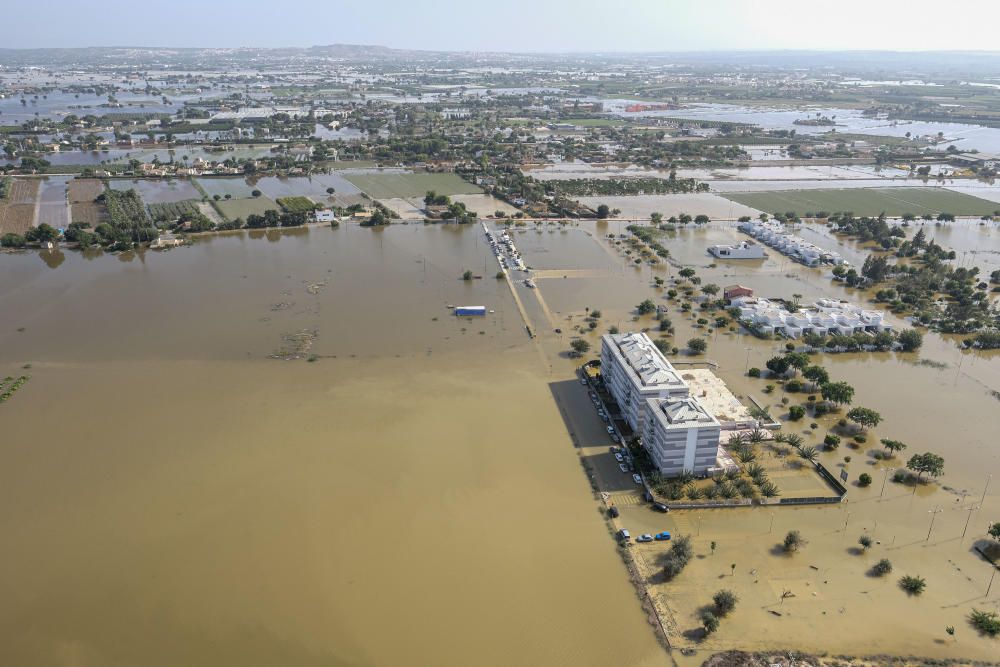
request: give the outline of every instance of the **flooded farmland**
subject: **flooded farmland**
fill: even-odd
[[[710,649],[778,647],[843,652],[845,635],[860,652],[993,659],[996,645],[973,634],[963,619],[971,607],[996,608],[1000,589],[983,599],[989,568],[970,549],[1000,510],[1000,479],[986,491],[986,474],[1000,474],[1000,451],[996,447],[1000,356],[964,353],[951,341],[929,334],[920,353],[828,355],[817,360],[857,389],[856,404],[874,408],[885,418],[864,446],[821,453],[825,466],[877,478],[872,488],[850,487],[847,504],[821,508],[768,509],[651,513],[608,452],[609,440],[564,352],[587,307],[602,310],[602,328],[586,336],[594,346],[610,324],[625,330],[654,326],[651,318],[635,320],[634,305],[646,298],[668,306],[677,345],[704,331],[652,286],[653,277],[671,278],[675,265],[635,266],[606,235],[624,233],[624,222],[528,228],[512,236],[539,277],[537,290],[514,284],[539,337],[532,340],[478,225],[403,225],[222,234],[167,253],[124,254],[102,262],[68,251],[56,268],[33,252],[6,256],[0,264],[0,375],[31,374],[31,381],[0,409],[0,520],[9,538],[0,558],[5,605],[0,608],[0,653],[9,664],[135,665],[426,664],[668,665],[671,660],[654,637],[587,479],[609,492],[633,533],[667,530],[693,536],[696,558],[676,583],[650,578],[652,595],[671,611],[667,622],[679,663],[698,663]],[[828,274],[775,255],[754,263],[713,263],[704,246],[742,238],[731,225],[676,230],[662,241],[677,261],[695,267],[705,283],[746,283],[763,296],[864,298],[831,282]],[[769,395],[744,372],[783,350],[784,343],[721,330],[708,335],[708,358],[738,396],[753,396],[782,416],[781,390]],[[888,465],[869,456],[879,437],[898,438],[914,451],[938,451],[948,461],[941,486],[878,488]],[[717,641],[692,639],[696,609],[724,585],[742,598]],[[896,573],[926,576],[928,592],[915,599],[864,572],[880,557],[892,558]],[[776,542],[795,527],[810,543],[793,557],[771,553]],[[816,445],[837,417],[789,427]],[[447,305],[485,305],[486,318],[456,318]],[[654,572],[659,546],[633,545],[633,553]],[[851,552],[863,532],[880,541],[867,555]],[[996,243],[996,229],[977,230],[967,243]],[[289,340],[309,342],[301,355],[284,355]],[[960,628],[952,644],[941,639],[948,624]],[[467,268],[480,279],[459,280]]]

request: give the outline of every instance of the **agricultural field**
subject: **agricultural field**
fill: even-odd
[[[449,195],[464,194],[480,194],[483,190],[452,173],[353,173],[343,175],[347,180],[374,199],[381,199],[423,197],[427,191],[432,190],[439,194]]]
[[[34,204],[37,197],[40,185],[40,180],[36,178],[15,178],[10,188],[9,194],[5,201],[11,204]]]
[[[82,201],[80,202],[75,202],[71,204],[71,220],[75,222],[87,223],[92,229],[99,224],[109,221],[109,217],[103,204],[95,202]]]
[[[299,212],[307,213],[312,211],[316,208],[316,204],[310,198],[303,196],[289,196],[276,199],[277,204],[285,211],[290,213]]]
[[[997,203],[942,188],[928,187],[869,188],[779,191],[721,194],[727,199],[764,212],[795,212],[802,215],[808,212],[826,211],[831,213],[849,211],[857,215],[877,215],[883,212],[890,216],[900,216],[906,213],[917,215],[946,212],[958,216],[979,216],[991,214],[999,208]]]
[[[27,230],[34,226],[35,214],[35,204],[39,189],[40,181],[36,179],[22,179],[14,178],[10,186],[7,197],[0,202],[0,235],[8,233],[24,234]]]
[[[154,221],[161,220],[175,220],[182,215],[187,214],[195,215],[200,213],[199,204],[199,200],[183,200],[185,201],[162,203],[152,203],[148,204],[148,209],[150,214]]]
[[[105,189],[102,181],[95,179],[74,179],[69,182],[68,191],[68,198],[71,204],[83,202],[93,202],[97,197],[103,193]]]
[[[234,220],[241,217],[245,220],[248,215],[255,214],[262,215],[265,211],[270,209],[277,210],[280,208],[277,203],[266,197],[263,196],[255,198],[249,198],[225,200],[217,202],[218,207],[228,220]]]
[[[202,178],[196,179],[196,187],[203,191],[209,197],[230,195],[232,199],[248,198],[252,196],[252,192],[254,188],[248,185],[245,179],[240,177],[228,177],[226,178]]]

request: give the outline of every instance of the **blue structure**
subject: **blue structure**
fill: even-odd
[[[486,316],[486,306],[457,306],[454,311],[456,316]]]

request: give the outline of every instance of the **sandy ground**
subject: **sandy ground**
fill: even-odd
[[[422,220],[426,217],[424,213],[420,208],[423,202],[417,203],[417,200],[409,200],[401,198],[387,198],[378,201],[399,215],[402,220]]]
[[[475,212],[480,217],[492,216],[497,210],[501,211],[506,215],[512,215],[518,212],[518,209],[505,202],[490,195],[482,194],[478,195],[462,194],[452,196],[452,200],[457,202],[464,203],[468,210]]]
[[[717,195],[709,193],[696,193],[692,194],[658,195],[646,195],[611,197],[582,197],[577,199],[583,204],[592,208],[605,204],[614,209],[621,209],[621,217],[649,217],[652,212],[659,212],[666,218],[686,213],[693,215],[704,214],[714,219],[735,219],[741,216],[756,217],[760,212],[755,209],[735,203]]]

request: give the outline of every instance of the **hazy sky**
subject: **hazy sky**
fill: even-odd
[[[538,51],[675,51],[745,49],[781,49],[1000,50],[995,34],[1000,18],[1000,0],[839,0],[829,3],[794,0],[426,0],[175,0],[164,1],[104,0],[85,4],[79,0],[2,0],[6,29],[0,47],[111,46],[303,46],[344,43],[441,50]]]

